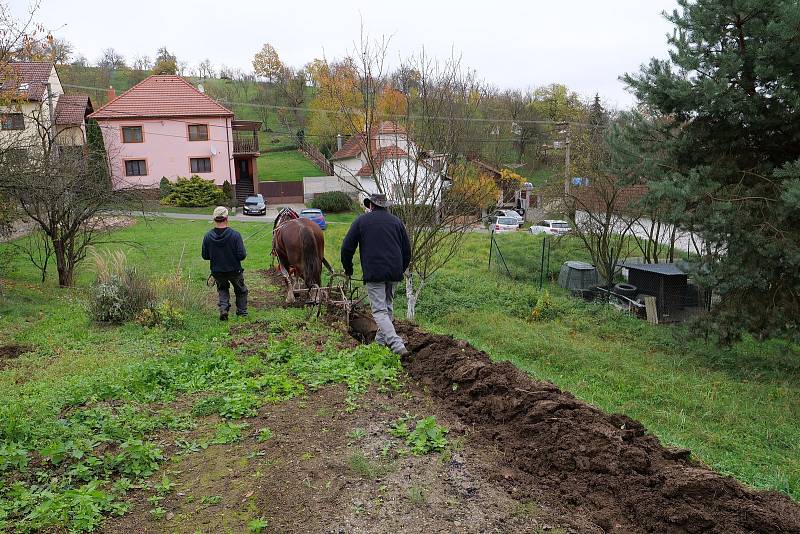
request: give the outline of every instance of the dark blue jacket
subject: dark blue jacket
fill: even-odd
[[[202,258],[206,260],[210,260],[210,269],[212,273],[224,273],[239,272],[244,271],[240,262],[246,258],[246,253],[241,234],[237,231],[229,227],[222,230],[215,228],[208,231],[205,235],[202,244]]]
[[[385,210],[376,210],[360,216],[353,222],[343,242],[341,250],[341,261],[346,274],[351,275],[353,271],[353,256],[358,246],[360,252],[363,280],[367,282],[394,282],[401,281],[411,259],[411,249],[409,239],[404,225],[400,219]]]

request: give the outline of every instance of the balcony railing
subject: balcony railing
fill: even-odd
[[[256,131],[233,131],[233,150],[234,154],[259,154],[259,145],[257,133]]]

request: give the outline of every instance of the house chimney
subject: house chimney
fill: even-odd
[[[107,90],[107,101],[109,102],[115,99],[116,97],[116,93],[112,85]]]
[[[344,136],[341,134],[337,134],[336,139],[337,151],[341,150],[343,147],[344,140]]]

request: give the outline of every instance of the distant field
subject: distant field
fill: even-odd
[[[263,154],[258,158],[258,177],[260,181],[288,181],[301,180],[305,177],[318,176],[324,176],[323,172],[306,158],[299,151],[291,150],[292,151],[271,152]]]

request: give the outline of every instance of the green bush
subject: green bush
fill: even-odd
[[[160,191],[160,198],[163,199],[169,195],[172,191],[173,187],[171,182],[167,177],[163,177],[160,181],[159,187]]]
[[[139,312],[152,304],[155,299],[155,294],[152,287],[146,279],[138,273],[135,268],[130,267],[120,275],[114,275],[107,281],[97,283],[90,288],[89,297],[89,311],[92,319],[98,322],[121,323],[134,318]]]
[[[309,204],[309,207],[319,209],[325,212],[331,213],[344,212],[352,210],[354,206],[353,200],[346,193],[338,191],[333,191],[316,194]]]
[[[546,290],[539,295],[535,306],[532,310],[528,320],[531,322],[544,321],[553,319],[557,317],[559,313],[559,310],[549,292]]]
[[[184,314],[182,309],[170,300],[165,299],[155,306],[150,306],[143,309],[135,316],[135,321],[142,326],[147,327],[154,327],[160,325],[168,329],[181,328],[184,323]]]
[[[145,309],[154,307],[157,300],[156,292],[151,282],[134,267],[127,265],[126,255],[121,250],[104,257],[95,253],[94,258],[97,274],[96,282],[89,288],[88,309],[89,313],[94,321],[119,324],[134,318]]]
[[[170,194],[161,200],[161,204],[182,207],[205,207],[228,203],[229,198],[225,197],[225,193],[221,189],[216,186],[212,180],[205,180],[195,174],[190,178],[178,178],[177,182],[172,186],[172,190]]]
[[[224,197],[228,200],[232,199],[233,197],[233,188],[231,184],[228,180],[225,180],[222,187],[222,192]]]

